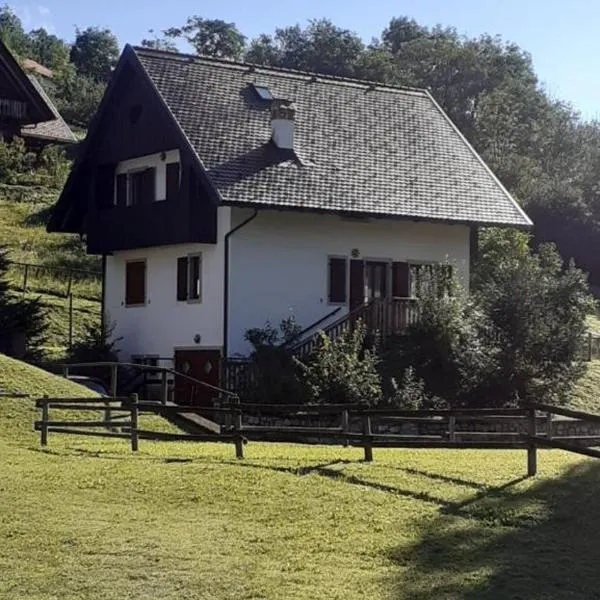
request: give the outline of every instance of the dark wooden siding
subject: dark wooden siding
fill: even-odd
[[[82,232],[87,234],[88,253],[102,254],[120,250],[191,242],[216,243],[216,205],[200,182],[198,168],[186,146],[182,145],[180,132],[154,91],[143,76],[130,67],[126,67],[121,74],[110,103],[100,118],[99,137],[88,149],[89,165],[95,178],[107,170],[106,165],[113,165],[124,160],[174,149],[180,149],[182,175],[180,186],[173,186],[175,168],[171,167],[169,194],[167,201],[143,203],[135,206],[125,206],[122,180],[116,187],[120,202],[114,203],[115,186],[89,186],[79,177],[72,192],[73,201],[80,202],[83,197],[87,213]],[[111,195],[111,198],[99,198],[98,194]]]

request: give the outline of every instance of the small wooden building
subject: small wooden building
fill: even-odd
[[[38,148],[47,144],[56,143],[65,144],[78,142],[76,138],[34,75],[28,75],[3,42],[0,41],[0,140],[10,141],[16,137],[22,137],[30,148]]]

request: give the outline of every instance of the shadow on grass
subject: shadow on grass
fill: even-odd
[[[473,497],[462,503],[456,503],[433,495],[426,492],[405,489],[365,479],[354,475],[350,475],[339,469],[333,468],[340,465],[355,464],[362,461],[337,460],[330,463],[295,468],[253,463],[243,463],[229,462],[229,464],[250,468],[265,470],[301,476],[316,474],[330,479],[365,488],[369,488],[386,493],[436,505],[445,513],[451,513],[455,512],[465,505],[484,497],[493,497],[499,495],[504,490],[523,480],[525,478],[517,478],[499,487],[489,488],[475,482],[448,477],[433,473],[411,469],[402,469],[410,474],[428,477],[435,480],[440,480],[470,488],[475,488],[482,490]]]
[[[421,600],[440,598],[447,600],[551,600],[600,598],[600,578],[597,573],[600,562],[600,505],[597,492],[600,486],[600,462],[584,462],[573,467],[561,477],[536,483],[525,489],[511,487],[514,482],[495,489],[477,494],[469,501],[446,507],[436,519],[420,524],[419,541],[411,546],[404,545],[390,551],[390,558],[400,569],[389,581],[390,598]]]

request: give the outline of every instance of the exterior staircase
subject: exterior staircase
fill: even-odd
[[[312,334],[297,342],[292,342],[288,347],[291,354],[299,358],[309,355],[317,344],[323,333],[333,341],[341,335],[354,327],[359,320],[364,323],[368,332],[376,334],[384,338],[401,333],[410,325],[416,322],[419,318],[418,301],[413,298],[394,298],[392,299],[377,299],[361,305],[322,329],[316,330],[311,326]]]

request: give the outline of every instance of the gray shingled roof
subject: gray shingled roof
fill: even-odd
[[[203,163],[210,178],[226,203],[372,214],[431,220],[522,226],[532,223],[426,91],[385,87],[307,74],[265,68],[135,48],[138,58]],[[271,142],[270,105],[260,100],[248,85],[252,83],[267,86],[276,97],[292,100],[296,104],[295,156],[277,149]]]
[[[28,76],[34,86],[55,116],[55,119],[48,121],[22,127],[21,132],[21,136],[48,140],[63,143],[76,143],[78,140],[62,117],[39,81],[33,76]]]

